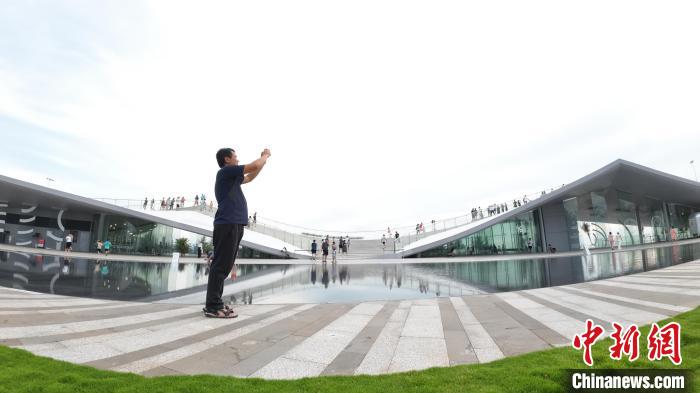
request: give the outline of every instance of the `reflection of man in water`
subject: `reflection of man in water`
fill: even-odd
[[[328,272],[327,265],[324,264],[323,267],[322,278],[322,282],[325,288],[328,288],[329,282],[329,276]]]
[[[312,265],[311,272],[311,283],[315,285],[317,278],[316,265]]]

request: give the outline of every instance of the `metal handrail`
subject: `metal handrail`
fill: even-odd
[[[490,217],[487,212],[488,206],[477,213],[476,217],[472,217],[471,213],[439,220],[424,222],[424,230],[417,233],[415,225],[391,228],[391,233],[384,230],[366,230],[344,231],[327,230],[310,228],[286,223],[258,215],[255,223],[250,222],[249,229],[259,233],[268,235],[293,245],[302,250],[310,250],[312,240],[324,238],[326,236],[338,238],[348,236],[352,239],[375,239],[379,242],[383,234],[390,240],[394,239],[395,232],[399,233],[401,249],[405,246],[426,237]],[[124,207],[140,210],[144,210],[144,199],[137,199],[92,198],[94,199]],[[520,198],[510,199],[506,202],[491,204],[499,206],[505,204],[509,211],[515,208],[511,205],[514,200],[520,201],[529,200],[518,207],[522,207],[546,194],[546,190],[536,193],[527,194]],[[213,216],[214,211],[210,211],[208,207],[196,206],[190,201],[189,206],[182,207],[178,210],[194,210]],[[160,200],[155,200],[153,210],[160,210]],[[549,192],[559,189],[565,185],[551,188]],[[150,210],[150,198],[145,210]],[[496,215],[506,213],[503,211]]]

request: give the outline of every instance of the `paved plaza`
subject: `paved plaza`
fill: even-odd
[[[187,374],[208,374],[275,379],[287,379],[325,375],[380,374],[472,363],[482,363],[520,354],[568,345],[573,335],[581,333],[588,318],[610,329],[610,322],[648,324],[700,306],[700,260],[655,271],[574,285],[494,294],[417,300],[336,304],[247,305],[236,307],[240,317],[230,320],[208,319],[202,316],[200,305],[125,302],[66,297],[0,288],[0,344],[25,349],[39,355],[109,370],[133,372],[148,376]]]

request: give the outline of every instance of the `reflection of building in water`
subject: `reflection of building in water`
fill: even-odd
[[[7,252],[7,263],[0,262],[0,285],[39,292],[76,296],[116,299],[137,299],[206,284],[208,279],[208,268],[203,264],[186,263],[177,265],[172,271],[169,264],[141,262],[107,261],[90,260],[82,258],[53,256],[46,256],[35,254]],[[240,268],[239,277],[254,274],[258,271],[268,269],[269,265],[245,265]]]

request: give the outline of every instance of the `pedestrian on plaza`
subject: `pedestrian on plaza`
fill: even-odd
[[[164,210],[166,205],[166,202],[164,196],[161,201],[161,203],[160,210]]]
[[[69,231],[65,238],[65,242],[66,242],[64,250],[65,251],[67,252],[72,251],[73,236]]]
[[[195,206],[199,206],[199,195],[196,195],[194,199],[195,200],[194,205]]]
[[[155,202],[154,198],[152,198],[150,204],[150,208],[153,212],[154,208],[154,204]]]
[[[615,240],[613,235],[612,232],[609,232],[607,239],[610,247],[613,251],[615,247]]]
[[[98,239],[96,243],[97,251],[98,254],[102,254],[103,252],[103,243],[102,241]]]
[[[185,206],[185,202],[186,200],[184,196],[181,197],[181,203],[180,205],[183,209]]]
[[[350,240],[349,235],[346,235],[346,239],[345,246],[346,244],[346,249],[349,249],[350,245]],[[347,250],[346,251],[347,253]]]
[[[110,240],[108,239],[104,242],[103,246],[105,255],[109,254],[110,253],[112,244]]]
[[[533,246],[533,242],[531,238],[528,238],[527,244],[529,252],[532,253]]]
[[[382,248],[384,252],[386,245],[386,238],[385,234],[382,234],[382,240],[381,238]]]
[[[214,247],[214,259],[211,265],[208,280],[205,306],[203,310],[205,316],[213,318],[234,318],[238,316],[231,308],[224,304],[222,298],[224,281],[232,271],[248,217],[247,202],[241,188],[241,184],[247,184],[256,178],[265,165],[271,154],[268,149],[264,149],[259,159],[245,165],[239,165],[239,161],[235,151],[230,148],[222,148],[215,153],[219,169],[216,175],[215,191],[218,207],[214,221],[213,239]]]
[[[332,263],[335,263],[336,261],[337,250],[337,246],[335,241],[333,241],[332,244]]]
[[[316,261],[317,248],[317,244],[315,239],[314,239],[311,244],[311,250],[312,260]]]
[[[398,231],[396,231],[394,237],[395,237],[395,241],[399,243],[400,243],[399,235]]]
[[[617,247],[618,250],[621,250],[622,244],[622,237],[618,231],[615,236],[615,243]]]
[[[329,249],[328,236],[323,242],[321,247],[322,249],[322,262],[326,264],[327,260]]]
[[[146,210],[148,203],[148,198],[146,197],[143,204],[143,210]]]

